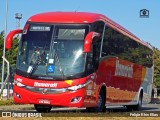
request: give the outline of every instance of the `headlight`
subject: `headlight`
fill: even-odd
[[[19,87],[24,87],[25,85],[17,81],[14,81],[14,85],[17,85]]]
[[[75,91],[83,87],[80,86],[82,85],[77,85],[79,86],[73,86],[66,89],[70,90]]]
[[[90,83],[92,81],[90,80],[86,82],[86,83],[75,86],[68,87],[67,89],[70,90],[75,91],[84,87]]]

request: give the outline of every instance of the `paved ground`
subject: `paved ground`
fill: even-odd
[[[36,115],[43,117],[52,117],[56,118],[61,117],[68,117],[66,118],[73,117],[71,118],[78,117],[89,117],[93,118],[104,117],[117,117],[118,119],[128,117],[126,118],[137,117],[147,117],[145,120],[148,120],[148,118],[154,118],[157,120],[157,118],[160,118],[160,104],[146,104],[148,105],[143,105],[143,107],[141,111],[129,111],[124,107],[121,106],[109,107],[106,108],[106,112],[104,113],[88,113],[85,108],[78,109],[76,108],[63,108],[65,107],[57,108],[53,107],[50,113],[37,113],[33,105],[14,105],[4,106],[0,106],[0,118],[1,120],[1,116],[6,115],[9,113],[10,114],[12,118],[18,115],[20,115],[20,117],[23,117],[23,115],[29,115],[30,117]],[[127,119],[126,119],[124,120],[129,120]]]
[[[11,110],[20,111],[34,111],[34,105],[10,105],[6,106],[0,106],[0,111],[6,110],[5,111]],[[160,104],[145,104],[147,105],[143,105],[143,107],[141,111],[160,111]],[[59,112],[63,111],[61,112],[68,111],[75,111],[75,110],[80,112],[85,110],[85,108],[80,109],[74,108],[55,108],[53,107],[51,111],[52,112],[56,111],[55,112],[59,111]],[[124,107],[120,106],[117,106],[113,107],[109,107],[105,108],[108,110],[106,111],[121,112],[127,112],[127,109]]]

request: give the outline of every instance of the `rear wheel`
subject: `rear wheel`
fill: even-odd
[[[139,110],[137,111],[141,110],[142,106],[143,95],[141,91],[141,95],[140,93],[137,105],[130,105],[126,106],[128,110],[132,110],[130,111],[135,110]]]
[[[49,112],[50,112],[52,107],[53,106],[45,105],[34,105],[34,106],[38,113],[39,112],[46,112],[44,113]]]
[[[142,106],[142,102],[143,96],[144,95],[140,94],[138,102],[138,104],[134,106],[135,110],[141,110]]]

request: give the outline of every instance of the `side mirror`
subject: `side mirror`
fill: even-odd
[[[94,32],[89,32],[86,36],[84,42],[84,52],[90,52],[93,39],[95,38],[93,37],[100,37],[100,33]]]
[[[12,42],[14,35],[22,33],[23,30],[21,29],[16,29],[18,30],[14,30],[9,33],[6,38],[6,47],[5,45],[6,49],[10,49],[12,44]]]

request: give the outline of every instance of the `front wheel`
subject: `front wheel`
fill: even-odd
[[[42,112],[40,113],[44,112],[44,113],[52,111],[51,110],[52,106],[46,105],[34,105],[35,108],[37,112]]]
[[[98,103],[97,107],[88,107],[85,109],[89,112],[105,112],[106,111],[105,100],[105,95],[103,91],[101,90],[98,97]]]

